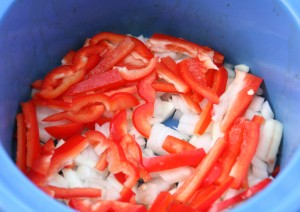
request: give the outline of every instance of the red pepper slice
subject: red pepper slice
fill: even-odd
[[[162,147],[165,150],[169,153],[171,154],[176,153],[178,153],[190,150],[196,149],[196,147],[195,147],[188,142],[177,138],[173,136],[169,135],[168,135],[164,141]]]
[[[90,211],[113,211],[132,212],[146,212],[147,210],[145,206],[137,204],[133,204],[119,201],[101,200],[98,200],[91,206],[92,210]]]
[[[152,87],[157,91],[172,93],[181,93],[175,88],[174,84],[164,81],[158,80],[152,83]]]
[[[202,110],[199,104],[199,102],[194,101],[190,94],[182,94],[179,96],[183,97],[184,101],[186,102],[188,106],[191,111],[197,114],[201,114]]]
[[[86,188],[82,187],[76,188],[63,188],[49,185],[47,188],[54,192],[54,198],[61,199],[81,198],[96,198],[101,197],[101,193],[102,193],[100,189],[92,188]]]
[[[110,95],[109,101],[110,99],[110,107],[109,111],[115,111],[125,109],[132,108],[140,104],[137,98],[134,96],[132,94],[119,92],[120,93],[116,93],[111,96]]]
[[[262,78],[260,78],[251,74],[239,71],[236,71],[236,76],[233,82],[234,87],[232,87],[232,90],[236,91],[236,95],[229,97],[232,99],[229,103],[229,107],[224,117],[221,122],[221,131],[226,132],[234,122],[235,119],[239,117],[244,113],[248,106],[251,102],[253,98],[255,93],[259,87],[262,81]]]
[[[124,80],[131,81],[136,81],[141,79],[147,76],[154,71],[155,68],[158,60],[158,58],[154,57],[152,57],[147,66],[143,68],[131,70],[129,70],[125,67],[118,67],[119,72],[121,76]]]
[[[70,109],[71,105],[69,102],[61,101],[62,100],[50,99],[43,99],[38,96],[39,95],[34,95],[31,100],[32,101],[34,105],[38,106],[54,108],[66,110]]]
[[[36,94],[45,99],[54,99],[58,97],[66,91],[73,85],[81,81],[83,78],[85,74],[85,70],[84,69],[80,69],[76,71],[74,70],[73,66],[63,65],[54,69],[48,73],[43,81],[42,87],[40,91]]]
[[[219,98],[216,93],[213,89],[207,86],[205,78],[205,74],[208,70],[203,63],[197,58],[187,58],[178,63],[179,72],[181,76],[184,80],[189,86],[191,88],[197,93],[203,96],[209,100],[210,102],[215,103],[215,104],[219,102]]]
[[[46,132],[48,133],[53,137],[58,139],[62,139],[66,140],[73,136],[74,135],[81,132],[83,128],[83,124],[82,123],[72,122],[70,123],[60,125],[45,127]]]
[[[174,201],[170,204],[169,210],[168,208],[168,212],[196,212],[198,211],[185,204],[181,204],[180,202]]]
[[[117,69],[113,69],[106,72],[97,74],[93,74],[93,76],[78,83],[69,88],[64,95],[72,95],[89,91],[95,90],[99,90],[103,92],[109,90],[118,88],[124,85],[126,83],[125,82]]]
[[[149,210],[149,212],[167,212],[169,208],[171,203],[173,202],[174,198],[169,192],[164,191],[160,193],[156,198]]]
[[[65,141],[65,143],[56,149],[52,157],[49,169],[48,176],[51,176],[59,171],[66,165],[70,164],[71,161],[75,159],[75,157],[83,151],[88,145],[88,140],[83,137],[84,136],[78,135],[76,135]]]
[[[120,111],[114,115],[110,122],[110,137],[114,140],[120,142],[122,139],[127,133],[127,114],[126,110],[122,110]]]
[[[267,178],[263,180],[262,181],[239,194],[231,198],[225,200],[219,203],[212,205],[209,210],[211,212],[223,211],[223,210],[233,206],[239,203],[248,199],[253,196],[257,193],[264,189],[267,185],[272,182],[272,180],[268,178]]]
[[[169,56],[161,58],[161,63],[163,64],[169,69],[178,75],[178,68],[176,62],[170,57]]]
[[[137,92],[137,85],[130,85],[130,86],[118,88],[118,89],[108,91],[104,93],[105,95],[110,96],[117,93],[123,93],[136,94]]]
[[[41,89],[43,82],[43,80],[41,79],[37,79],[39,80],[36,80],[31,84],[32,88],[39,90]]]
[[[143,165],[148,172],[153,172],[166,170],[180,167],[185,166],[191,166],[196,167],[202,160],[205,156],[205,151],[201,148],[202,149],[198,149],[188,150],[183,152],[166,155],[158,156],[147,158],[143,158]]]
[[[143,99],[147,102],[149,102],[154,103],[155,99],[155,91],[153,87],[152,88],[152,83],[156,78],[156,73],[152,72],[154,73],[152,73],[140,81],[139,80],[138,87],[138,93],[142,98]]]
[[[197,123],[195,127],[194,132],[196,134],[203,135],[205,132],[207,128],[211,122],[212,115],[211,113],[213,108],[213,104],[210,102],[209,101],[203,110],[200,114],[200,118]]]
[[[215,186],[213,190],[207,193],[205,192],[199,195],[196,195],[189,204],[191,207],[200,211],[204,211],[208,209],[216,200],[220,198],[223,193],[228,189],[233,182],[234,178],[230,177],[228,177],[223,183],[217,186]]]
[[[94,122],[95,121],[102,115],[105,110],[105,108],[101,103],[100,105],[96,104],[94,105],[89,105],[81,108],[78,112],[72,111],[65,111],[54,114],[49,116],[44,119],[42,121],[49,122],[57,121],[65,119],[73,122],[86,123]]]
[[[136,128],[138,132],[142,134],[144,137],[149,138],[151,130],[152,125],[148,122],[148,118],[152,117],[153,116],[154,108],[154,104],[152,103],[146,103],[136,108],[133,113],[132,119],[134,127]]]
[[[182,93],[186,93],[190,91],[190,89],[186,82],[178,75],[172,71],[162,63],[158,62],[160,63],[157,63],[156,68],[157,73],[162,76],[162,78],[166,80],[166,81],[171,83],[175,85],[176,90]]]
[[[89,78],[96,74],[102,73],[110,70],[119,62],[124,58],[134,49],[135,45],[135,44],[130,37],[126,37],[116,48],[109,52],[105,54],[97,66],[90,71],[87,76]]]
[[[203,183],[206,177],[210,171],[214,166],[216,162],[223,152],[226,146],[227,142],[224,138],[219,138],[216,142],[212,148],[199,164],[194,172],[187,178],[182,186],[178,188],[174,195],[176,200],[177,200],[183,203],[187,202],[194,194],[194,193]]]
[[[220,164],[220,163],[217,162],[210,172],[208,174],[204,181],[202,186],[205,186],[215,183],[215,182],[221,174],[222,172],[222,168]]]
[[[81,212],[91,212],[92,208],[91,207],[90,201],[86,199],[72,198],[74,199],[70,199],[69,203],[68,203],[70,207],[77,210]]]
[[[240,119],[236,120],[236,121],[228,133],[228,143],[226,148],[224,152],[220,158],[219,159],[219,164],[221,165],[222,171],[222,172],[217,181],[219,183],[223,182],[229,175],[230,172],[240,152],[242,141],[243,143],[243,136],[244,126],[245,119]]]
[[[234,177],[235,179],[231,187],[236,189],[240,188],[242,183],[246,176],[247,176],[249,167],[251,164],[252,159],[256,151],[257,145],[258,145],[260,130],[260,126],[258,123],[249,121],[244,121],[243,141],[241,145],[241,149],[239,155],[236,160],[236,161],[231,170],[230,175]]]
[[[40,153],[40,145],[39,134],[37,118],[36,111],[34,104],[30,101],[21,104],[24,117],[27,130],[26,137],[27,137],[26,150],[27,150],[26,157],[26,164],[28,168],[31,168],[34,161],[35,160],[36,160]]]
[[[16,164],[19,169],[24,173],[26,173],[26,126],[24,116],[22,113],[18,113],[16,117],[17,127],[17,149]]]
[[[65,65],[71,65],[72,63],[72,61],[76,53],[76,51],[72,50],[70,51],[65,55],[61,61],[62,64]]]

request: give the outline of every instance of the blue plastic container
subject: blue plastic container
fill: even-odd
[[[30,83],[34,80],[42,77],[52,68],[58,65],[61,58],[68,50],[78,48],[86,38],[102,31],[112,31],[137,35],[143,34],[149,36],[155,32],[161,32],[185,38],[214,48],[226,55],[226,61],[234,64],[239,63],[248,64],[253,72],[265,79],[264,84],[267,96],[276,114],[276,118],[284,123],[284,134],[280,160],[282,171],[276,180],[264,191],[236,209],[236,211],[300,211],[300,152],[299,148],[300,138],[299,129],[300,109],[300,1],[296,0],[278,1],[272,0],[258,1],[243,1],[235,0],[213,1],[208,0],[196,1],[178,1],[170,0],[164,1],[154,0],[150,1],[94,0],[87,1],[79,0],[43,0],[23,1],[1,0],[0,7],[0,165],[0,211],[69,211],[71,210],[48,197],[36,188],[17,170],[11,158],[14,158],[14,140],[15,116],[19,108],[19,102],[28,100],[30,92]]]

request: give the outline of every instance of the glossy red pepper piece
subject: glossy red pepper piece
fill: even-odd
[[[118,92],[120,93],[116,93],[109,97],[110,104],[110,108],[109,111],[115,111],[125,109],[132,108],[140,104],[139,100],[133,95],[128,93],[122,92]]]
[[[83,137],[84,136],[78,135],[76,135],[65,141],[65,143],[56,149],[55,150],[53,155],[51,161],[49,169],[48,176],[51,176],[61,170],[65,166],[70,164],[77,156],[79,154],[88,146],[88,140]]]
[[[201,148],[202,149],[198,149],[188,150],[183,152],[166,155],[150,157],[148,158],[143,158],[143,165],[148,172],[152,172],[161,171],[165,170],[172,169],[184,166],[191,166],[196,167],[202,160],[205,156],[205,151]]]
[[[170,93],[181,93],[175,88],[174,84],[167,82],[163,80],[164,81],[160,80],[157,80],[152,83],[152,87],[157,91],[165,92]]]
[[[189,86],[192,90],[206,98],[211,102],[215,104],[219,102],[219,98],[216,93],[213,89],[207,86],[206,82],[205,75],[208,69],[205,66],[198,58],[188,58],[183,60],[178,64],[178,66],[180,75]]]
[[[176,62],[170,57],[169,56],[161,58],[161,63],[163,64],[169,69],[175,73],[178,74],[178,68]]]
[[[149,102],[154,103],[155,99],[155,91],[153,87],[152,86],[153,81],[156,79],[156,73],[154,72],[152,73],[140,81],[138,83],[137,89],[139,96],[147,102]]]
[[[157,63],[156,70],[159,75],[168,82],[173,83],[176,89],[176,90],[182,93],[186,93],[190,91],[190,89],[187,83],[178,75],[174,72],[172,71],[166,66],[162,63],[158,62],[160,63]]]
[[[106,53],[100,61],[99,64],[90,71],[87,76],[89,78],[93,76],[95,74],[103,73],[112,69],[113,67],[114,66],[124,58],[134,49],[135,45],[135,44],[130,37],[125,37],[123,41],[114,49],[113,50]]]
[[[176,153],[178,153],[190,150],[196,149],[196,147],[195,147],[188,142],[177,138],[173,136],[169,135],[168,135],[164,141],[162,147],[165,150],[169,153],[171,154]]]
[[[119,201],[103,200],[98,200],[91,206],[92,210],[90,211],[113,211],[132,212],[146,212],[147,210],[145,206],[143,205],[135,204],[124,202]]]
[[[17,146],[16,163],[17,167],[24,173],[26,173],[27,170],[26,165],[26,139],[27,141],[26,134],[26,126],[24,116],[22,113],[18,113],[16,117],[17,127]]]
[[[225,101],[229,101],[229,106],[226,113],[221,121],[221,125],[220,127],[223,132],[226,132],[238,117],[242,116],[251,102],[253,98],[255,93],[259,87],[262,81],[262,78],[260,78],[251,74],[239,71],[236,71],[236,76],[234,80],[231,85],[233,85],[232,86],[228,92],[234,93],[235,94],[230,94],[230,100],[223,100]]]
[[[195,191],[199,189],[203,183],[206,177],[210,171],[212,169],[223,152],[226,146],[227,142],[224,138],[219,138],[211,149],[208,153],[199,164],[193,173],[187,178],[182,186],[178,188],[174,195],[175,199],[183,203],[187,202],[190,198],[194,195]]]
[[[51,135],[53,137],[57,139],[62,139],[66,140],[73,136],[74,135],[81,132],[83,128],[83,124],[81,123],[76,122],[72,122],[70,123],[46,127],[45,126],[45,131]]]
[[[129,70],[125,67],[117,67],[121,76],[124,80],[131,81],[137,81],[147,76],[154,71],[155,68],[157,64],[158,58],[154,57],[153,58],[152,57],[146,67],[138,69]]]
[[[39,155],[41,150],[40,145],[39,134],[37,118],[36,111],[35,107],[32,101],[29,101],[21,104],[24,117],[27,130],[26,136],[27,140],[26,145],[26,164],[28,168],[31,168],[34,161],[35,160],[36,160]]]
[[[231,170],[230,175],[234,177],[235,179],[231,187],[236,189],[240,188],[242,183],[246,176],[247,176],[249,167],[251,164],[252,159],[256,151],[257,145],[258,145],[260,130],[260,124],[250,121],[244,121],[243,141],[241,145],[241,149],[239,155],[236,160],[236,161]]]
[[[101,197],[102,192],[100,189],[94,188],[87,188],[83,187],[73,188],[63,188],[49,185],[49,186],[46,187],[51,190],[53,193],[53,197],[58,199],[62,199],[81,198],[97,198]]]
[[[69,88],[64,95],[72,95],[81,93],[94,90],[97,91],[99,90],[103,92],[109,90],[118,88],[124,85],[126,83],[125,82],[117,69],[113,69],[106,72],[97,74],[93,74],[93,76],[78,83]]]
[[[104,93],[105,95],[110,96],[117,93],[123,93],[136,94],[137,92],[137,85],[128,85],[130,86],[123,87],[116,89],[105,92]]]
[[[73,66],[66,65],[62,65],[54,69],[48,73],[43,81],[41,89],[41,90],[36,94],[45,99],[54,99],[58,97],[64,93],[66,91],[73,85],[79,82],[83,79],[85,75],[85,71],[84,69],[80,69],[75,71]]]
[[[132,118],[133,123],[138,132],[142,134],[144,137],[149,138],[152,126],[151,125],[148,121],[148,117],[149,118],[153,116],[154,108],[154,104],[152,103],[148,103],[141,105],[134,110]]]
[[[201,114],[202,110],[199,104],[199,102],[194,101],[192,97],[191,98],[191,94],[181,94],[180,96],[182,97],[187,104],[189,109],[194,113],[197,114]]]
[[[266,178],[255,185],[242,192],[237,195],[223,201],[219,203],[214,204],[210,207],[209,211],[211,212],[215,212],[222,211],[233,206],[238,204],[239,203],[248,199],[256,194],[262,190],[268,185],[272,182],[272,180],[268,178]]]
[[[169,192],[163,191],[164,192],[160,192],[158,196],[156,198],[149,210],[149,212],[167,212],[170,206],[174,199],[174,198]]]
[[[126,110],[122,110],[118,112],[112,117],[112,118],[110,122],[110,135],[111,139],[115,140],[116,141],[120,142],[122,139],[127,133],[127,114]]]
[[[72,50],[70,50],[63,58],[61,61],[62,65],[71,65],[72,63],[72,61],[76,53],[76,51]]]
[[[31,85],[32,88],[35,89],[40,90],[42,86],[43,82],[43,80],[41,79],[37,79],[39,80],[35,80]]]

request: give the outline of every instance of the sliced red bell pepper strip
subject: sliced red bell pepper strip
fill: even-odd
[[[263,124],[265,120],[263,116],[258,115],[254,115],[252,119],[252,121],[257,123],[261,125],[262,124]]]
[[[236,71],[236,76],[234,80],[231,85],[233,85],[225,92],[231,92],[227,95],[231,95],[229,100],[227,99],[223,101],[229,101],[229,106],[226,113],[221,121],[221,125],[220,127],[222,131],[222,132],[226,132],[237,118],[243,115],[243,114],[246,110],[248,106],[251,102],[253,98],[255,93],[259,87],[262,81],[262,78],[260,78],[251,74],[239,71]]]
[[[76,51],[72,50],[70,51],[65,55],[61,61],[62,65],[71,65],[72,63],[72,61],[76,53]]]
[[[132,108],[140,104],[139,103],[138,99],[133,95],[128,93],[122,92],[118,92],[120,93],[116,93],[111,96],[110,95],[109,101],[110,99],[110,107],[109,111],[115,111],[125,109]]]
[[[154,72],[152,73],[140,81],[139,80],[137,88],[138,93],[142,99],[143,99],[147,102],[149,102],[154,103],[155,99],[155,91],[153,87],[152,88],[152,83],[156,78],[156,73]]]
[[[157,63],[158,59],[157,57],[152,57],[154,58],[151,58],[147,66],[143,68],[131,70],[129,70],[125,67],[117,67],[118,70],[121,76],[124,80],[131,81],[136,81],[141,79],[147,76],[154,71],[155,68]]]
[[[195,102],[191,96],[190,94],[181,94],[180,96],[182,97],[187,104],[190,110],[195,113],[197,114],[201,114],[202,110],[199,104],[199,102]]]
[[[183,203],[187,202],[194,194],[194,192],[198,189],[199,189],[206,177],[209,173],[216,163],[218,159],[223,152],[227,144],[227,141],[223,138],[219,138],[211,149],[208,153],[199,164],[194,172],[187,178],[182,186],[178,188],[174,195],[176,200],[177,200]]]
[[[71,108],[69,108],[69,112],[70,111],[76,112],[79,111],[84,107],[94,104],[100,104],[100,103],[104,105],[106,110],[110,110],[110,102],[109,97],[101,93],[96,93],[92,94],[89,94],[85,95],[75,96],[72,100],[71,104]]]
[[[168,210],[168,212],[196,212],[198,211],[185,204],[183,204],[177,201],[173,201],[170,205],[170,206]]]
[[[195,196],[191,202],[189,204],[191,207],[200,211],[203,211],[208,209],[216,200],[220,198],[223,193],[228,189],[233,182],[234,178],[230,177],[228,177],[223,183],[215,187],[213,191],[210,192],[203,195]]]
[[[97,104],[93,105],[89,105],[81,108],[78,112],[72,111],[65,111],[54,114],[49,116],[42,120],[46,122],[51,122],[55,121],[64,120],[65,119],[74,122],[85,123],[89,123],[95,121],[102,115],[105,110],[105,107],[101,104]]]
[[[237,120],[236,121],[229,131],[228,134],[228,143],[226,148],[224,152],[219,159],[219,164],[221,165],[222,171],[222,172],[217,181],[219,183],[223,182],[226,178],[228,178],[230,172],[236,160],[236,159],[240,153],[241,145],[243,141],[243,137],[244,125],[245,119],[241,118]]]
[[[36,94],[45,99],[54,99],[58,97],[64,93],[66,91],[73,85],[79,82],[83,79],[85,74],[85,70],[84,69],[80,69],[75,71],[73,67],[71,66],[66,65],[62,65],[54,69],[48,73],[43,81],[42,87],[40,91]]]
[[[152,172],[161,171],[165,170],[172,169],[184,166],[191,166],[196,167],[202,160],[205,156],[205,151],[201,148],[202,149],[197,149],[189,150],[179,153],[170,154],[168,155],[156,156],[147,158],[143,158],[143,165],[148,172]]]
[[[258,123],[249,121],[244,121],[243,141],[241,145],[241,149],[239,155],[236,160],[236,161],[231,170],[230,175],[234,177],[235,179],[231,187],[236,189],[240,188],[241,185],[243,181],[247,175],[249,167],[251,164],[252,159],[256,151],[257,145],[258,145],[260,130],[260,126]]]
[[[202,186],[206,186],[211,184],[216,182],[215,181],[220,177],[220,176],[222,172],[222,168],[220,164],[220,163],[217,162],[210,172],[208,174],[204,181]]]
[[[41,79],[37,79],[39,80],[35,80],[31,85],[32,88],[35,89],[40,90],[42,86],[43,82],[43,80]]]
[[[215,103],[215,104],[219,102],[219,98],[216,93],[213,89],[207,86],[205,78],[205,74],[208,70],[201,61],[197,58],[189,58],[182,60],[178,65],[180,75],[189,86],[192,90],[208,99],[210,102]]]
[[[51,139],[50,139],[42,146],[41,151],[41,153],[33,163],[31,170],[42,175],[47,176],[50,165],[50,162],[54,152],[55,147],[54,145],[54,141]]]
[[[172,93],[181,93],[175,88],[174,84],[173,84],[165,81],[157,80],[152,83],[152,87],[157,91]]]
[[[24,173],[26,173],[27,170],[26,165],[26,144],[27,140],[26,135],[26,126],[24,116],[22,113],[18,113],[16,117],[17,127],[17,146],[16,163],[17,167]]]
[[[83,137],[84,136],[79,135],[75,135],[69,139],[62,145],[55,150],[53,155],[51,161],[49,169],[48,176],[51,176],[61,170],[66,165],[70,164],[75,158],[79,154],[88,146],[88,140]]]
[[[178,68],[176,62],[170,57],[169,56],[161,58],[161,63],[165,65],[169,69],[178,75]]]
[[[105,54],[97,66],[90,71],[87,76],[89,78],[93,76],[95,74],[103,73],[112,69],[113,67],[114,66],[124,58],[134,49],[135,45],[135,44],[130,37],[125,37],[124,39],[116,48],[109,52]]]
[[[172,71],[166,66],[162,63],[158,62],[156,66],[156,70],[159,75],[168,82],[173,83],[176,89],[176,90],[182,93],[187,93],[191,90],[190,89],[187,83],[178,75]]]
[[[95,74],[89,78],[82,81],[74,85],[67,90],[64,95],[72,95],[89,91],[96,90],[94,91],[99,90],[103,92],[109,90],[118,88],[124,85],[126,83],[125,82],[117,69],[113,69],[103,73]]]
[[[92,208],[91,210],[91,205],[90,200],[77,198],[72,198],[74,199],[70,199],[69,203],[68,203],[70,207],[77,210],[81,212],[91,212]]]
[[[154,108],[154,104],[152,103],[146,103],[136,108],[133,113],[132,118],[133,124],[137,131],[143,135],[144,137],[149,138],[151,130],[151,125],[148,121],[149,118],[153,116]]]
[[[69,123],[60,125],[45,127],[45,131],[55,138],[59,139],[63,139],[66,140],[72,136],[76,134],[81,132],[83,128],[83,124],[82,123],[73,122]]]
[[[110,211],[135,212],[146,212],[147,210],[145,206],[144,205],[134,204],[119,201],[103,200],[97,200],[91,207],[92,211]]]
[[[179,38],[168,35],[163,34],[155,33],[148,40],[148,46],[152,51],[156,51],[161,52],[167,50],[180,53],[186,54],[192,57],[193,57],[197,56],[199,52],[203,53],[204,54],[209,54],[213,53],[213,50],[208,47],[201,46],[192,42]]]
[[[151,212],[167,212],[170,206],[174,199],[174,198],[169,192],[163,191],[164,192],[160,192],[158,196],[156,198],[152,205],[148,211]]]
[[[21,104],[24,117],[27,130],[26,136],[27,140],[26,145],[26,164],[28,168],[31,168],[34,161],[35,160],[36,160],[40,153],[40,145],[39,134],[37,118],[36,111],[35,107],[31,100],[27,102]]]
[[[184,152],[184,151],[196,149],[196,147],[195,147],[188,142],[177,138],[173,136],[169,135],[168,135],[164,141],[162,147],[165,150],[169,153],[171,154],[176,153]]]
[[[210,207],[209,211],[211,212],[215,212],[222,211],[233,206],[238,204],[239,203],[248,199],[253,196],[257,193],[264,189],[267,185],[272,182],[272,180],[268,178],[267,178],[263,180],[262,181],[239,194],[231,198],[225,200],[219,203],[214,204]]]
[[[135,192],[132,191],[132,189],[127,189],[129,188],[124,187],[120,193],[120,196],[122,196],[118,199],[116,200],[122,202],[126,202],[134,204],[135,202],[135,194],[136,196]]]
[[[213,105],[210,101],[205,107],[200,115],[200,118],[195,127],[194,133],[197,134],[201,135],[205,132],[211,121],[212,115]],[[215,91],[218,96],[220,96],[225,92],[227,81],[228,75],[227,70],[223,67],[219,67],[219,69],[218,71],[214,71],[214,81],[212,85],[212,89]]]
[[[104,95],[110,96],[117,93],[123,93],[136,94],[137,92],[137,85],[130,85],[132,86],[123,87],[113,90],[111,90],[103,93],[106,94]]]
[[[107,157],[108,151],[104,151],[100,156],[98,161],[96,165],[95,164],[95,169],[100,170],[98,171],[103,171],[108,165],[108,163],[106,159]]]
[[[101,197],[102,192],[100,189],[92,188],[86,188],[82,187],[74,188],[65,188],[53,186],[51,186],[49,184],[48,188],[54,192],[54,198],[61,199],[81,198],[96,198]]]
[[[53,108],[67,110],[71,108],[71,104],[69,102],[61,101],[63,100],[53,99],[44,99],[38,96],[39,95],[34,95],[31,100],[32,101],[34,105],[39,106]]]
[[[112,118],[110,122],[110,135],[111,139],[115,140],[116,141],[120,142],[122,139],[127,133],[127,113],[125,109],[116,113]]]

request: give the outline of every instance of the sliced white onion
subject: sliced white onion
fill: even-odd
[[[137,203],[149,205],[153,203],[158,194],[162,191],[167,191],[172,188],[173,185],[172,185],[169,183],[160,178],[156,178],[147,183],[142,184],[141,186],[137,188],[136,199],[136,201]]]
[[[262,105],[261,112],[262,116],[266,119],[272,119],[274,118],[274,114],[270,106],[268,101],[265,101]]]
[[[230,79],[235,77],[236,74],[235,73],[233,65],[229,64],[224,64],[225,69],[226,69],[228,74],[228,78],[230,78]]]
[[[95,130],[100,132],[108,138],[110,134],[110,122],[107,122],[101,125],[101,126],[96,123],[95,126]]]
[[[260,96],[263,95],[264,92],[262,88],[260,87],[259,87],[256,93],[256,95]]]
[[[178,120],[179,121],[183,114],[181,111],[181,110],[176,109],[174,114],[173,117],[174,120]]]
[[[180,95],[172,95],[172,99],[171,100],[175,109],[181,110],[181,112],[185,114],[189,113],[193,113],[189,108],[188,104],[185,101]]]
[[[204,134],[200,136],[194,135],[191,139],[189,143],[196,147],[197,148],[203,148],[206,153],[211,149],[214,144],[214,142],[211,137],[210,134],[206,133],[204,133]]]
[[[256,156],[253,157],[251,162],[252,166],[254,166],[261,169],[266,170],[267,170],[268,165],[267,163]]]
[[[56,149],[63,145],[65,142],[63,139],[60,139],[56,145],[55,147]]]
[[[206,104],[207,105],[209,101],[205,98],[204,98],[199,104],[202,109],[205,108]]]
[[[186,166],[187,167],[181,167],[173,169],[157,172],[162,179],[167,182],[172,184],[175,183],[182,181],[183,181],[188,178],[187,177],[191,175],[194,169],[194,168]]]
[[[271,174],[273,173],[276,165],[277,156],[274,160],[274,162],[266,164],[268,165],[267,168],[268,173]]]
[[[83,183],[80,179],[75,171],[69,168],[66,168],[62,170],[64,178],[66,179],[70,188],[77,187],[83,187]]]
[[[249,108],[248,108],[245,113],[244,116],[246,119],[252,120],[255,115],[262,116],[261,113],[255,111]]]
[[[224,135],[221,131],[220,126],[220,122],[212,122],[211,137],[213,142],[214,142],[219,138],[224,136]]]
[[[230,189],[226,189],[228,190],[224,193],[223,198],[223,200],[225,200],[233,197],[239,194],[241,191],[236,189],[228,188]]]
[[[268,177],[268,173],[266,169],[260,169],[259,167],[253,166],[252,167],[253,175],[261,179],[264,179]]]
[[[144,148],[146,149],[142,149],[142,151],[143,157],[147,158],[148,157],[154,157],[155,155],[152,149],[148,148]]]
[[[116,200],[120,198],[120,191],[122,190],[123,186],[116,180],[112,174],[110,174],[107,178],[105,186],[106,186],[106,188],[103,192],[102,195],[102,199],[105,200]]]
[[[260,136],[258,145],[256,153],[256,156],[260,158],[262,160],[268,163],[272,163],[276,158],[276,157],[282,136],[283,127],[282,125],[279,121],[272,119],[267,119],[262,126],[260,132]]]
[[[253,110],[254,111],[258,112],[261,111],[265,98],[264,98],[260,96],[254,96],[248,108]]]
[[[249,72],[250,69],[249,66],[248,66],[244,64],[239,64],[234,66],[235,69],[246,73]]]
[[[91,146],[88,146],[85,150],[80,153],[75,159],[76,166],[77,165],[85,165],[91,167],[95,167],[96,163],[97,164],[99,157],[96,153]]]
[[[194,133],[195,127],[200,118],[200,116],[195,114],[189,113],[187,114],[183,114],[180,119],[179,121],[178,128],[177,126],[178,131],[182,132],[189,135],[193,135]]]
[[[67,188],[69,184],[67,180],[61,175],[57,173],[53,174],[50,178],[49,177],[48,184],[53,186]]]

